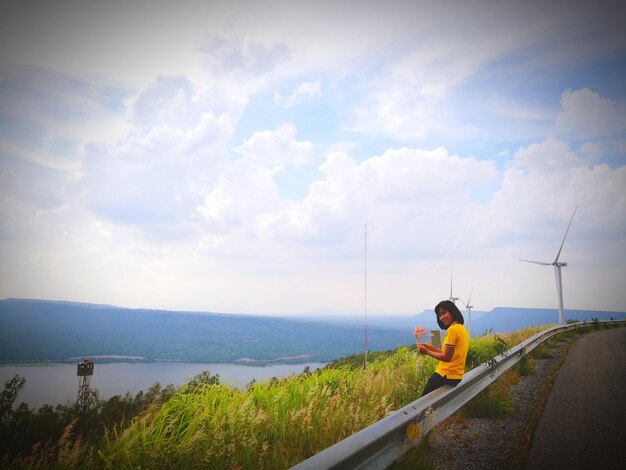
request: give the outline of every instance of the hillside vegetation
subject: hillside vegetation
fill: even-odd
[[[180,312],[123,308],[101,305],[29,300],[6,299],[0,301],[0,362],[75,361],[87,357],[95,358],[99,363],[107,361],[107,357],[116,356],[115,361],[123,360],[120,356],[139,358],[146,361],[169,361],[231,363],[242,361],[256,365],[275,363],[327,362],[339,357],[363,350],[363,325],[343,325],[276,317],[232,314]],[[411,327],[395,328],[370,327],[369,332],[369,348],[374,351],[389,350],[412,341]]]
[[[196,380],[181,387],[162,403],[156,402],[138,416],[109,428],[102,437],[85,441],[80,439],[74,422],[66,427],[62,437],[37,445],[33,454],[4,461],[14,468],[69,467],[92,468],[218,468],[273,469],[287,468],[360,430],[418,398],[425,383],[434,370],[437,361],[417,354],[414,347],[401,347],[396,350],[375,355],[364,370],[362,356],[346,358],[313,373],[306,372],[283,379],[250,384],[245,390],[233,389],[210,380]],[[499,337],[489,334],[471,340],[468,368],[487,361],[501,351],[503,339],[509,348],[540,331],[543,327],[532,327]]]
[[[75,362],[89,357],[99,363],[127,361],[156,361],[234,363],[240,362],[253,365],[280,363],[327,362],[337,358],[363,351],[363,319],[354,317],[301,319],[253,315],[132,309],[104,305],[69,302],[20,299],[0,299],[0,363],[33,362]],[[368,349],[372,352],[390,350],[411,342],[413,327],[417,325],[438,329],[432,309],[414,316],[369,318]],[[498,307],[489,312],[472,312],[472,333],[477,336],[488,331],[502,332],[518,330],[531,325],[547,325],[557,321],[558,315],[555,309],[527,309]],[[565,317],[570,320],[625,318],[625,312],[606,312],[567,310]]]

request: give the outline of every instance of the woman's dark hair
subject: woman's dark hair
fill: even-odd
[[[439,316],[439,310],[442,309],[450,313],[454,321],[455,321],[462,325],[464,324],[464,320],[463,316],[458,308],[452,301],[448,300],[443,300],[437,304],[434,310],[436,314],[436,319],[438,324],[440,328],[445,330],[448,328],[440,321]]]

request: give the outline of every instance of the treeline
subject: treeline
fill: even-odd
[[[146,392],[142,391],[133,396],[128,392],[124,395],[116,395],[107,400],[102,399],[96,389],[89,390],[82,407],[77,403],[66,405],[43,405],[39,409],[31,408],[23,402],[15,406],[20,392],[25,385],[26,379],[17,375],[4,383],[4,388],[0,394],[0,454],[3,466],[9,466],[10,462],[17,458],[45,453],[53,453],[55,448],[63,446],[67,439],[80,439],[87,444],[94,444],[99,441],[109,432],[113,430],[119,432],[131,424],[133,418],[139,416],[151,407],[159,406],[169,399],[178,389],[171,384],[164,387],[156,381]],[[189,380],[186,385],[192,389],[201,387],[205,384],[210,385],[219,384],[219,375],[212,375],[205,370]]]

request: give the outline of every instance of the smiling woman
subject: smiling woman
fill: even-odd
[[[465,369],[465,364],[469,347],[469,335],[463,325],[464,321],[463,316],[454,303],[449,300],[443,300],[434,308],[437,318],[437,323],[446,333],[443,345],[443,349],[439,349],[427,343],[418,343],[417,348],[420,354],[432,357],[440,361],[436,370],[428,381],[422,393],[422,397],[445,385],[455,386],[461,382]]]

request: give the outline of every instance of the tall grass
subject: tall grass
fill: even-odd
[[[88,468],[186,468],[280,469],[289,467],[370,425],[395,410],[417,399],[437,364],[434,359],[418,355],[414,347],[401,347],[396,351],[380,355],[365,369],[343,366],[299,374],[284,379],[253,383],[243,391],[219,384],[209,384],[182,386],[165,404],[152,406],[143,415],[133,418],[130,426],[111,430],[97,446],[81,446],[79,442],[67,443],[56,454],[55,461],[41,456],[22,461],[20,467],[61,467],[71,461],[73,466]],[[474,361],[486,362],[498,346],[494,334],[472,339],[470,345]],[[535,334],[539,329],[528,328],[519,332],[503,336],[509,347]]]
[[[278,381],[257,383],[242,391],[222,385],[208,385],[192,390],[183,388],[161,407],[137,420],[130,428],[106,440],[100,452],[101,459],[111,467],[210,468],[287,468],[384,417],[387,413],[412,401],[434,369],[436,361],[420,358],[422,365],[418,374],[415,365],[418,356],[407,348],[400,348],[395,354],[369,365],[367,370],[352,370],[348,368],[327,369],[311,374],[302,374]]]
[[[490,333],[477,337],[471,338],[469,351],[467,356],[466,369],[470,369],[484,363],[488,362],[496,356],[553,325],[547,325],[545,326],[530,326],[523,329],[501,335],[497,335]]]

